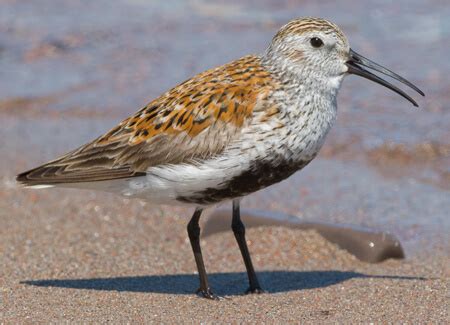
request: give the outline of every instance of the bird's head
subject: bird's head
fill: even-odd
[[[372,73],[365,68],[371,69],[404,83],[419,93],[423,96],[423,92],[404,78],[364,57],[352,50],[346,37],[339,27],[325,19],[317,18],[301,18],[292,21],[285,25],[277,32],[265,54],[265,58],[271,61],[275,61],[285,71],[293,73],[303,80],[317,80],[327,85],[327,88],[336,90],[340,87],[343,77],[348,74],[355,74],[378,83],[396,92],[411,102],[414,106],[418,106],[416,102],[404,92],[389,82]]]

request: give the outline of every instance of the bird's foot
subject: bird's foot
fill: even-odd
[[[198,295],[204,298],[210,299],[213,300],[220,300],[220,297],[216,295],[212,292],[210,288],[204,289],[200,288],[196,291],[197,295]]]
[[[265,293],[267,292],[260,287],[258,286],[256,287],[249,287],[245,292],[245,294],[260,294]]]

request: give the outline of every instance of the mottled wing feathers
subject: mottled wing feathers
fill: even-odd
[[[124,121],[100,139],[98,143],[110,141],[125,134],[131,143],[136,144],[150,139],[161,134],[172,135],[184,133],[193,138],[212,125],[218,122],[232,125],[238,128],[242,127],[245,120],[251,116],[256,104],[269,94],[270,90],[269,81],[271,75],[260,66],[259,57],[247,56],[226,65],[204,72],[174,88],[150,103],[134,115]]]
[[[27,185],[51,184],[96,181],[131,177],[144,174],[149,167],[165,164],[176,164],[201,160],[220,154],[232,140],[236,138],[243,126],[250,122],[255,111],[266,109],[267,98],[273,91],[273,82],[269,73],[261,66],[260,59],[254,56],[247,56],[223,66],[203,72],[167,92],[147,105],[131,117],[123,121],[116,127],[92,142],[54,161],[19,175],[17,180]]]

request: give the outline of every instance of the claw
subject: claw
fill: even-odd
[[[210,299],[213,300],[220,300],[220,297],[216,295],[212,292],[210,288],[207,288],[206,290],[199,288],[196,292],[196,294],[204,298]]]

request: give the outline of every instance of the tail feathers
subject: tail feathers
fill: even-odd
[[[74,183],[89,182],[102,181],[123,178],[127,178],[146,175],[144,174],[146,173],[133,171],[129,167],[107,168],[98,167],[78,169],[71,169],[66,165],[55,165],[47,164],[16,175],[16,180],[24,186],[38,188],[51,187],[60,184]]]

